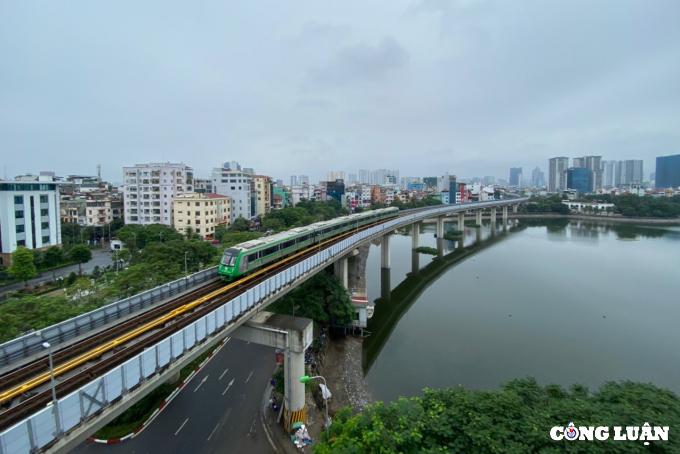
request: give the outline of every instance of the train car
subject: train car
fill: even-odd
[[[324,221],[293,229],[242,243],[229,248],[225,252],[218,268],[218,273],[227,280],[231,281],[284,257],[342,233],[357,229],[365,225],[397,216],[398,208],[391,207],[339,217],[328,221]]]

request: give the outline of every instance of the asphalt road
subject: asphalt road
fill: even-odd
[[[192,453],[269,453],[273,452],[261,422],[260,415],[264,392],[275,366],[274,349],[231,339],[187,385],[144,431],[134,438],[115,445],[85,443],[72,452],[84,454],[99,454]]]

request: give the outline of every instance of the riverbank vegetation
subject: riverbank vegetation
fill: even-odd
[[[438,390],[426,389],[421,396],[399,399],[389,404],[380,402],[366,407],[361,413],[353,414],[350,409],[345,409],[335,415],[330,429],[315,448],[316,453],[444,452],[509,453],[542,452],[579,452],[584,447],[566,441],[557,442],[550,439],[550,429],[554,426],[567,426],[571,420],[577,426],[640,426],[646,422],[652,425],[680,427],[680,399],[670,391],[647,384],[629,382],[607,383],[594,393],[579,385],[572,386],[568,391],[556,385],[541,386],[532,378],[511,381],[497,391],[469,390],[461,387]],[[613,432],[607,442],[585,442],[590,453],[628,452],[680,452],[680,438],[670,436],[669,441],[651,442],[652,446],[646,446],[640,441],[613,441]]]
[[[615,205],[612,211],[585,210],[585,214],[614,214],[626,217],[653,218],[669,218],[680,217],[680,196],[665,197],[640,196],[629,194],[615,196],[611,195],[585,195],[576,201],[589,202],[611,203]],[[522,211],[529,213],[552,213],[567,214],[571,212],[567,205],[562,203],[563,199],[560,195],[532,196]]]
[[[312,223],[332,219],[349,213],[338,201],[334,200],[323,202],[302,200],[293,207],[288,207],[281,209],[273,210],[261,219],[261,230],[272,230],[276,232],[296,227],[312,224]]]
[[[416,252],[431,255],[437,255],[438,253],[437,249],[435,248],[425,246],[421,246],[415,249]]]

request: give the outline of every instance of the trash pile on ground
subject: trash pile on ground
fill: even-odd
[[[300,423],[296,423],[292,426],[293,430],[291,437],[292,442],[294,443],[296,447],[300,449],[304,449],[304,447],[312,444],[312,440],[309,435],[308,431],[305,424]]]

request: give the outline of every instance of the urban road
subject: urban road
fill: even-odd
[[[83,454],[98,454],[193,453],[270,453],[274,450],[262,425],[261,413],[263,409],[264,393],[275,367],[274,352],[272,348],[230,339],[224,346],[153,421],[148,427],[134,438],[112,445],[85,443],[72,452]]]

